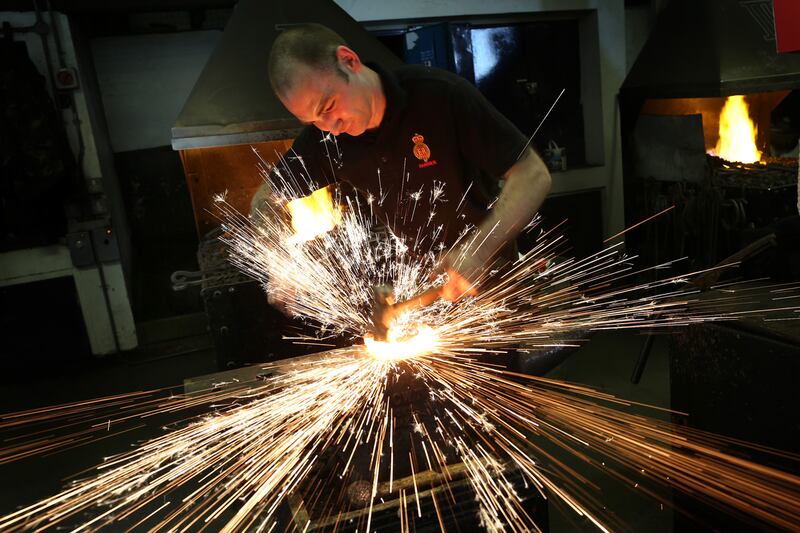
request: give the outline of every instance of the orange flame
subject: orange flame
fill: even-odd
[[[333,229],[341,222],[342,214],[339,206],[335,205],[330,188],[325,187],[315,191],[309,196],[293,200],[287,203],[286,207],[290,214],[292,227],[295,232],[289,241],[295,243],[302,243],[313,239]]]
[[[752,163],[759,161],[762,153],[756,148],[756,141],[757,129],[750,118],[744,96],[740,95],[735,95],[727,98],[720,116],[719,139],[715,149],[710,153],[731,162]]]

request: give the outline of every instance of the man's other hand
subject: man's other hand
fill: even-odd
[[[449,268],[446,270],[448,277],[448,281],[441,287],[441,297],[446,300],[454,302],[465,296],[474,296],[478,294],[475,284],[471,282],[454,269]]]
[[[454,302],[465,296],[474,296],[478,294],[477,283],[485,267],[486,260],[478,254],[465,252],[463,246],[459,246],[450,250],[442,260],[442,269],[447,273],[448,281],[443,285],[441,294],[443,299]]]

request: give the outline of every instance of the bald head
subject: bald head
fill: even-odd
[[[273,91],[279,98],[283,98],[295,84],[298,72],[306,70],[297,67],[305,66],[316,72],[335,72],[340,75],[346,80],[348,76],[338,68],[337,51],[338,46],[347,46],[345,40],[339,35],[330,29],[320,24],[302,24],[290,28],[280,33],[274,43],[270,53],[268,68],[268,72]]]
[[[278,36],[271,51],[268,68],[271,85],[277,97],[287,109],[302,123],[312,124],[322,131],[338,135],[344,133],[353,136],[361,135],[365,130],[379,127],[385,110],[386,102],[381,80],[377,72],[362,64],[357,53],[348,47],[340,36],[328,28],[317,24],[307,24],[292,27]]]

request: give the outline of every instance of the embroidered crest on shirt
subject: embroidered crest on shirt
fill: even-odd
[[[412,151],[415,157],[423,162],[419,164],[419,168],[423,168],[437,164],[436,160],[430,160],[431,152],[429,147],[424,142],[424,138],[420,133],[416,133],[412,138],[414,145]]]

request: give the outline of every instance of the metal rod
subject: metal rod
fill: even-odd
[[[543,124],[546,120],[553,109],[558,102],[565,91],[565,88],[563,88],[537,127],[524,146],[522,150],[516,159],[518,161],[522,156]]]

